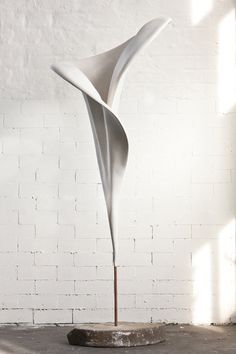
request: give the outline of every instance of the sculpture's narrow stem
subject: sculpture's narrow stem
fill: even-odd
[[[117,326],[118,326],[118,302],[117,285],[117,268],[118,267],[114,266],[114,325]]]

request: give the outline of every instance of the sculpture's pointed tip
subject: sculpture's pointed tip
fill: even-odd
[[[172,19],[170,17],[166,17],[162,16],[164,17],[158,17],[153,19],[146,24],[150,24],[150,25],[152,24],[158,27],[161,26],[165,26],[171,22],[172,22]]]
[[[172,18],[168,17],[167,19],[166,17],[167,24],[172,22],[173,21]]]
[[[50,67],[50,69],[56,73],[58,73],[64,69],[72,66],[71,65],[71,64],[65,61],[66,62],[61,62],[54,64],[53,63]]]
[[[58,73],[57,65],[53,64],[50,66],[50,68],[53,72]]]
[[[172,22],[172,19],[168,17],[157,17],[144,24],[142,27],[138,32],[138,33],[142,33],[142,32],[146,31],[150,33],[158,33],[163,29],[171,22]]]
[[[62,76],[64,79],[65,73],[68,69],[71,69],[71,65],[67,62],[58,62],[60,63],[52,64],[50,67],[51,70],[60,76]]]

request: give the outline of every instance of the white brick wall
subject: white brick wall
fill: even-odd
[[[127,75],[120,106],[120,116],[130,142],[129,162],[123,186],[120,206],[119,303],[121,320],[134,321],[158,321],[192,323],[230,322],[235,320],[235,127],[235,100],[226,105],[234,95],[235,33],[234,0],[213,0],[211,9],[208,1],[188,0],[132,0],[76,1],[68,0],[26,1],[2,0],[0,6],[1,37],[0,136],[0,323],[72,323],[96,321],[112,321],[113,292],[113,278],[111,245],[103,195],[86,108],[81,94],[50,71],[50,64],[62,60],[74,60],[112,48],[130,37],[147,21],[156,16],[172,16],[173,22],[147,50],[139,56]]]

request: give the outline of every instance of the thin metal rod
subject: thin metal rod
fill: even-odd
[[[118,326],[118,299],[117,288],[118,290],[117,283],[117,268],[118,267],[114,266],[114,325],[117,326]]]

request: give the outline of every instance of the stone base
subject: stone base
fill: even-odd
[[[91,324],[87,324],[81,325],[75,328],[67,334],[69,344],[74,345],[94,347],[127,347],[140,346],[154,344],[161,342],[165,340],[165,325],[158,323],[140,323],[124,322],[120,322],[118,326],[116,326],[112,323],[98,324],[100,323]]]

